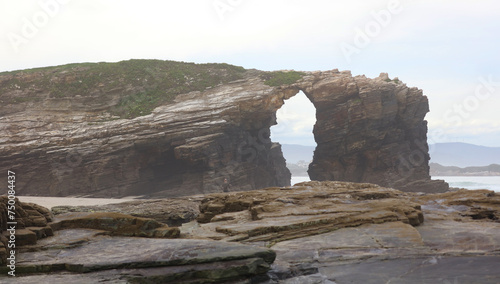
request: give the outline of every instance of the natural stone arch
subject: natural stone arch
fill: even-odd
[[[391,81],[384,72],[377,78],[369,79],[364,76],[352,77],[349,71],[341,72],[334,70],[321,73],[317,81],[300,88],[316,107],[316,123],[313,131],[317,145],[312,162],[308,171],[311,180],[333,180],[359,182],[368,182],[397,188],[408,191],[442,191],[447,189],[447,184],[441,181],[431,181],[428,163],[429,159],[427,141],[427,122],[423,119],[429,110],[427,97],[423,96],[422,90],[408,87],[397,79]]]
[[[151,114],[131,119],[113,120],[105,117],[97,124],[92,120],[101,115],[95,111],[96,104],[104,110],[117,104],[119,100],[97,101],[94,94],[100,90],[91,90],[74,98],[44,97],[16,106],[19,111],[14,115],[5,110],[11,105],[1,105],[0,112],[6,114],[0,122],[0,134],[4,139],[0,148],[0,170],[20,170],[25,178],[18,180],[19,194],[48,196],[85,195],[97,197],[117,197],[135,195],[147,195],[153,197],[167,197],[215,192],[221,192],[221,183],[226,176],[230,177],[233,190],[249,190],[273,186],[286,186],[290,184],[290,173],[286,167],[279,145],[269,140],[269,129],[276,121],[276,112],[286,100],[302,90],[315,106],[317,111],[314,133],[318,146],[308,173],[313,180],[339,180],[374,183],[410,191],[445,191],[447,187],[446,183],[430,180],[426,137],[427,127],[424,117],[429,110],[427,99],[418,88],[409,88],[398,80],[389,80],[387,75],[372,79],[336,70],[321,72],[305,72],[297,82],[273,86],[267,85],[262,71],[247,69],[243,78],[203,90],[179,95],[171,103],[157,107]],[[52,75],[49,69],[34,73],[23,73],[1,77],[5,85],[12,85],[17,80],[35,82]],[[21,98],[33,96],[31,88],[25,88],[20,94],[16,91],[7,95]],[[72,163],[73,153],[78,153],[78,163]],[[26,123],[42,118],[42,124]],[[73,76],[70,72],[58,76]],[[66,119],[69,113],[74,120]],[[47,90],[42,90],[41,95],[47,94]]]

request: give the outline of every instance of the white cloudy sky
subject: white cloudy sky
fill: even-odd
[[[429,98],[431,111],[428,115],[430,142],[458,141],[490,146],[500,146],[500,51],[500,2],[491,0],[329,0],[193,0],[189,1],[171,0],[26,0],[20,1],[0,0],[0,71],[12,70],[77,62],[119,61],[134,58],[150,58],[201,62],[225,62],[245,67],[266,70],[290,69],[303,70],[327,70],[331,69],[352,70],[352,74],[376,77],[381,72],[388,72],[391,77],[398,77],[410,86],[420,87]],[[287,110],[288,116],[284,121],[293,127],[282,128],[281,136],[287,136],[291,143],[312,143],[302,138],[308,120],[301,117],[302,113],[315,111],[300,107]],[[347,46],[352,54],[348,56],[341,50]],[[490,81],[484,87],[482,81]]]

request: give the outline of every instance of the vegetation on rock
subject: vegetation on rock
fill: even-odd
[[[225,64],[200,64],[170,61],[152,60],[131,60],[114,63],[81,63],[59,66],[0,73],[0,95],[15,91],[22,91],[29,96],[15,97],[6,102],[12,104],[35,100],[40,100],[43,93],[48,91],[48,98],[90,97],[104,103],[112,101],[119,94],[119,102],[109,111],[114,115],[124,118],[132,118],[149,114],[155,107],[172,101],[177,95],[194,91],[202,91],[208,88],[243,78],[243,74],[247,71],[242,67]]]
[[[279,86],[283,85],[292,84],[296,82],[302,78],[305,74],[306,73],[294,71],[273,71],[275,72],[271,72],[261,75],[261,78],[265,80],[265,84],[269,86]]]
[[[392,80],[388,78],[389,79],[385,79],[386,82],[392,82],[398,84],[403,83],[397,78],[392,79]]]

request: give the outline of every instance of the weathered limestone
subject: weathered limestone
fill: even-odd
[[[140,217],[153,219],[171,226],[179,226],[184,223],[194,220],[199,216],[199,200],[203,199],[203,196],[199,196],[191,196],[188,200],[184,199],[156,199],[138,200],[113,204],[94,206],[60,206],[52,207],[52,212],[56,215],[72,212],[115,212]]]
[[[12,226],[7,224],[9,221],[17,223],[14,225],[15,241],[14,245],[19,246],[35,244],[39,239],[53,235],[53,230],[48,224],[52,221],[53,215],[48,209],[33,203],[24,203],[15,198],[15,208],[10,215],[8,212],[8,200],[7,196],[0,196],[0,264],[5,264],[10,251],[8,244],[10,232],[6,230]],[[13,216],[15,220],[10,220],[8,216]]]
[[[19,256],[17,272],[23,283],[67,283],[73,279],[76,272],[87,283],[107,282],[118,283],[219,283],[255,277],[266,273],[275,258],[275,253],[269,249],[204,240],[182,240],[97,236],[72,248],[65,247],[61,248],[54,247],[44,250],[23,253]],[[0,279],[0,283],[10,283],[11,279]],[[47,275],[26,276],[35,273],[43,273]]]
[[[108,231],[110,235],[125,236],[148,237],[157,238],[174,238],[179,236],[179,228],[171,228],[155,220],[147,218],[136,217],[120,213],[108,212],[97,212],[95,213],[69,213],[58,215],[50,225],[54,230],[58,230],[70,228],[83,228]]]
[[[198,220],[203,228],[208,228],[227,236],[214,235],[214,238],[232,241],[259,242],[273,243],[295,238],[325,233],[347,227],[351,227],[371,223],[380,223],[400,221],[416,226],[424,221],[423,215],[420,209],[420,205],[401,198],[402,192],[392,189],[384,188],[371,184],[360,184],[340,182],[310,182],[298,184],[291,188],[272,188],[247,192],[241,192],[229,194],[214,194],[207,196],[200,206],[201,213]]]
[[[404,190],[442,192],[448,188],[443,182],[430,181],[424,116],[428,111],[428,101],[420,89],[408,87],[399,81],[389,81],[386,76],[371,79],[336,70],[321,72],[304,72],[302,78],[293,83],[276,86],[266,86],[262,71],[248,70],[241,74],[241,79],[198,91],[177,95],[175,100],[158,107],[151,113],[131,119],[119,119],[110,113],[119,105],[121,96],[140,93],[153,78],[148,77],[150,69],[146,67],[137,73],[146,86],[133,86],[123,78],[117,89],[109,89],[118,82],[103,75],[98,77],[102,81],[88,86],[88,90],[60,97],[51,93],[52,87],[72,89],[89,67],[60,71],[56,68],[0,75],[0,85],[10,103],[0,105],[0,171],[14,170],[22,176],[17,182],[18,195],[120,197],[134,195],[143,195],[149,197],[169,197],[221,192],[224,178],[229,180],[233,190],[240,191],[289,185],[290,177],[280,146],[269,139],[269,129],[276,121],[276,112],[286,100],[302,90],[317,108],[317,122],[313,131],[318,145],[309,173],[313,180],[335,180],[373,183]]]
[[[447,191],[448,185],[441,181],[430,182],[428,162],[430,158],[428,154],[427,135],[427,123],[424,118],[429,109],[427,97],[422,95],[422,90],[415,88],[409,88],[399,80],[389,81],[387,74],[382,73],[379,78],[369,79],[363,76],[352,77],[349,72],[324,72],[314,77],[311,86],[300,86],[317,108],[317,122],[314,128],[314,133],[317,144],[313,161],[309,168],[309,174],[312,180],[335,180],[357,182],[368,182],[408,191],[440,192]]]
[[[115,207],[118,212],[145,213],[162,220],[170,220],[161,215],[176,216],[165,212],[178,210],[182,213],[194,203],[200,207],[196,220],[187,217],[180,228],[170,228],[181,231],[177,239],[129,237],[117,236],[128,227],[143,228],[147,231],[158,229],[159,222],[112,212],[98,212],[113,209],[105,206],[65,208],[73,211],[55,215],[53,225],[56,229],[54,236],[38,240],[36,244],[22,247],[19,251],[18,278],[23,283],[55,283],[73,281],[77,283],[109,282],[120,283],[255,283],[267,284],[324,283],[496,283],[500,276],[497,268],[500,261],[500,194],[486,190],[471,191],[463,190],[436,194],[410,193],[370,184],[313,181],[299,184],[293,187],[277,187],[245,192],[218,193],[165,200],[152,200],[150,210],[146,211],[148,200],[143,200],[144,206],[129,202]],[[10,279],[0,275],[0,283],[9,283]],[[97,212],[79,212],[92,210]]]
[[[54,235],[54,231],[71,228],[81,229],[80,228],[100,230],[105,234],[117,236],[129,236],[159,238],[174,238],[179,237],[180,231],[178,227],[170,227],[153,219],[137,217],[125,214],[113,212],[80,212],[60,214],[54,218],[51,212],[47,209],[36,204],[21,202],[16,198],[14,215],[15,229],[15,247],[8,248],[8,244],[10,233],[7,229],[8,228],[7,221],[8,216],[7,209],[7,196],[0,196],[0,224],[1,230],[0,241],[0,264],[5,264],[8,253],[13,248],[16,252],[25,247],[37,245],[38,240]]]
[[[389,222],[378,224],[367,224],[356,227],[346,227],[329,233],[299,238],[278,243],[271,247],[278,255],[271,273],[276,273],[276,281],[287,278],[292,281],[301,270],[305,274],[311,274],[312,279],[324,279],[324,284],[331,280],[338,283],[495,283],[500,278],[500,274],[496,268],[500,262],[500,225],[498,216],[500,195],[491,191],[478,191],[463,190],[441,194],[403,194],[401,197],[421,205],[425,222],[415,227],[399,222]],[[309,276],[299,276],[303,279],[310,280]],[[294,283],[283,280],[278,283]]]

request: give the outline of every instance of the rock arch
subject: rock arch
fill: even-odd
[[[5,114],[0,122],[0,136],[5,138],[0,142],[0,171],[17,170],[24,177],[17,182],[18,195],[66,196],[71,195],[84,195],[98,197],[115,197],[135,195],[147,195],[153,197],[167,197],[215,192],[219,192],[224,178],[229,178],[233,190],[248,190],[273,186],[286,186],[290,184],[290,173],[287,168],[279,144],[270,142],[269,135],[270,126],[276,123],[276,112],[286,100],[302,90],[316,107],[317,117],[314,133],[317,146],[309,172],[312,180],[337,180],[374,183],[408,191],[445,191],[448,187],[443,181],[431,181],[428,166],[427,126],[424,116],[429,111],[427,99],[418,88],[409,88],[398,80],[390,80],[386,74],[371,79],[336,70],[321,72],[304,72],[304,76],[295,83],[272,87],[265,84],[261,70],[247,70],[243,79],[195,92],[178,95],[173,102],[156,108],[151,114],[131,119],[114,120],[100,114],[119,100],[97,102],[93,96],[99,90],[89,90],[88,94],[73,98],[46,97],[17,105],[15,115],[7,111],[8,105],[0,107],[0,112]],[[10,80],[37,80],[36,76],[51,76],[41,71],[35,74],[27,73],[1,79],[8,85]],[[30,97],[30,88],[10,95]],[[48,90],[38,90],[41,95]]]
[[[423,119],[429,110],[427,97],[422,94],[422,90],[415,88],[409,88],[398,79],[390,80],[387,74],[383,73],[377,78],[371,79],[361,76],[354,77],[347,71],[342,72],[334,71],[312,73],[313,80],[305,80],[297,85],[316,107],[316,123],[313,131],[317,145],[312,162],[308,171],[311,180],[332,180],[373,183],[408,191],[424,191],[429,192],[444,191],[448,189],[448,185],[442,181],[431,181],[428,164],[429,158],[427,140],[427,122]]]
[[[286,148],[282,145],[283,151],[283,155],[286,161],[287,166],[293,174],[302,177],[309,176],[306,172],[308,164],[312,162],[313,152],[309,150],[316,148],[316,144],[313,133],[313,128],[316,123],[316,109],[310,100],[301,90],[298,94],[286,100],[283,106],[276,112],[277,120],[277,124],[271,127],[271,137],[272,141],[282,144],[288,144]],[[301,151],[302,146],[308,152],[295,153],[296,150]],[[290,164],[293,164],[294,169],[290,168]],[[292,177],[292,184],[294,182]]]

